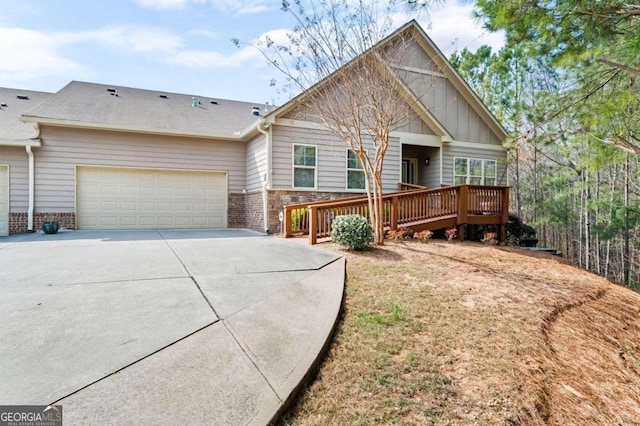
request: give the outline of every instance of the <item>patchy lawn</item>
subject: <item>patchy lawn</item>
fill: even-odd
[[[432,241],[427,244],[409,241],[393,243],[364,253],[348,253],[345,312],[331,349],[312,384],[304,391],[283,425],[321,425],[424,424],[438,425],[592,425],[640,425],[640,295],[567,264],[561,259],[508,247],[485,246],[478,243]],[[321,248],[342,251],[331,244],[322,244]]]

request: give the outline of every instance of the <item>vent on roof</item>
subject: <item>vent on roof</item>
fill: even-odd
[[[1,103],[0,102],[0,107],[7,107],[8,106],[7,103],[3,103],[5,102]]]
[[[23,100],[29,100],[29,97],[26,95],[19,94],[15,97],[18,99]]]
[[[116,97],[118,96],[118,92],[117,88],[107,88],[107,90],[112,96],[116,96]]]
[[[258,116],[260,115],[260,111],[259,107],[255,106],[253,106],[252,109],[252,113],[254,116]]]
[[[200,98],[198,97],[192,97],[192,107],[198,107],[200,104]]]
[[[218,105],[218,102],[215,100],[211,100],[210,103],[214,105]]]
[[[164,94],[160,94],[159,97],[163,99],[168,99],[168,95]]]

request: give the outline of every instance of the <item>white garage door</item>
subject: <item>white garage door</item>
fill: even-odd
[[[9,232],[9,221],[8,217],[9,209],[9,177],[8,166],[0,166],[0,236],[7,236]]]
[[[77,229],[134,229],[179,228],[220,228],[227,226],[227,178],[225,172],[204,172],[94,167],[77,167]]]

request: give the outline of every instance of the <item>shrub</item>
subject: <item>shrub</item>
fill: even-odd
[[[336,243],[350,250],[360,251],[365,250],[372,241],[374,236],[373,229],[364,217],[359,215],[344,215],[338,216],[333,220],[332,225],[331,239]]]
[[[412,230],[408,229],[399,229],[395,230],[391,230],[387,231],[386,238],[387,238],[393,241],[402,241],[410,239],[413,237],[414,233]]]
[[[298,209],[292,210],[291,215],[291,228],[295,231],[305,229],[308,227],[308,211],[305,207],[305,209]]]
[[[496,239],[498,233],[494,232],[486,232],[485,231],[484,236],[481,240],[484,244],[491,245],[496,245],[500,242]]]
[[[457,234],[457,228],[453,227],[452,228],[448,228],[445,230],[445,234],[447,239],[450,244],[456,236]]]
[[[418,239],[420,242],[424,243],[428,243],[430,238],[433,236],[433,232],[429,230],[425,230],[423,231],[414,233],[413,236],[414,239]]]
[[[517,215],[511,214],[509,216],[509,222],[506,226],[506,238],[510,245],[516,245],[524,247],[535,247],[539,241],[536,237],[536,230],[532,227],[522,222],[522,220]]]

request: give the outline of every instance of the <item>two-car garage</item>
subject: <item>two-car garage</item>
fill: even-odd
[[[227,172],[221,172],[87,166],[76,166],[76,229],[134,229],[179,228],[222,228],[227,226]]]

